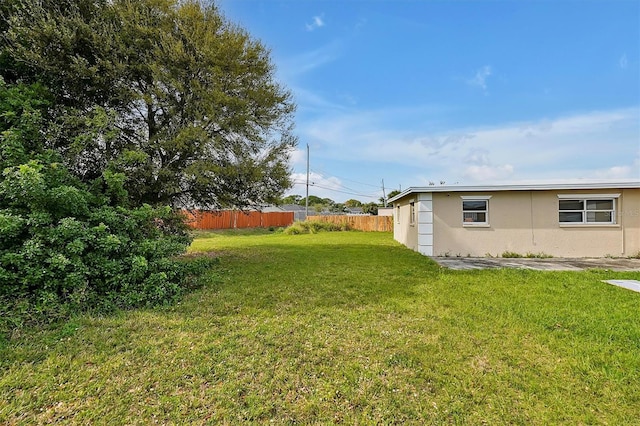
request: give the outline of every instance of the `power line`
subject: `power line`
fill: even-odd
[[[368,194],[364,194],[358,190],[353,188],[348,187],[341,183],[338,183],[340,184],[335,184],[339,186],[339,187],[349,191],[353,191],[351,193],[352,195],[356,195],[363,196],[369,198],[379,198],[379,194],[372,195]],[[328,180],[331,178],[322,173],[314,170],[315,173]],[[377,187],[373,185],[364,184],[368,186],[372,186]],[[344,191],[343,191],[343,193],[349,193]],[[333,176],[336,177],[338,176]]]
[[[376,194],[374,195],[372,194],[367,194],[356,192],[344,191],[340,189],[337,189],[312,182],[310,182],[308,186],[312,186],[333,192],[362,197],[376,199],[380,197]],[[293,181],[294,185],[306,185],[306,182],[302,181]]]
[[[345,191],[328,186],[323,185],[312,182],[308,185],[331,191],[343,193],[353,195],[365,197],[370,198],[378,198],[378,194],[373,194],[369,193],[369,194],[358,192],[349,191]],[[306,182],[300,181],[293,181],[294,185],[301,185],[306,184]]]
[[[323,189],[335,192],[352,195],[369,198],[378,198],[377,195],[370,195],[359,193],[357,193],[346,191],[335,189],[330,187],[317,184],[312,185],[314,186]]]
[[[367,186],[378,188],[380,187],[379,185],[375,185],[361,182],[335,175],[334,173],[333,176],[340,179]],[[312,169],[311,170],[313,171],[325,177],[327,175],[322,172]]]

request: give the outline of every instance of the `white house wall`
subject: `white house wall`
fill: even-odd
[[[410,224],[409,218],[410,216],[410,203],[415,202],[417,197],[409,197],[394,203],[394,211],[393,215],[394,227],[394,238],[395,240],[412,249],[418,251],[418,227],[414,225]]]

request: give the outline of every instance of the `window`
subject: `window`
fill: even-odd
[[[488,202],[491,197],[489,196],[462,196],[462,206],[463,216],[462,218],[464,226],[482,225],[486,226],[489,224],[488,213]]]
[[[400,223],[400,206],[399,204],[396,208],[396,221],[399,225]]]
[[[415,225],[416,220],[415,219],[415,204],[416,203],[412,202],[410,204],[410,225]]]
[[[559,195],[559,224],[616,224],[616,199],[619,195],[615,194],[606,196],[583,196]]]

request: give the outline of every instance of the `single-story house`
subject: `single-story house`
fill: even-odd
[[[294,204],[285,204],[281,206],[281,207],[283,211],[292,212],[294,213],[294,220],[297,221],[304,221],[306,218],[306,208],[307,207]]]
[[[616,183],[547,184],[533,185],[444,186],[410,187],[388,201],[394,205],[394,239],[408,247],[428,256],[470,256],[474,257],[499,256],[506,252],[521,254],[542,254],[557,257],[579,257],[632,256],[640,253],[640,182]]]
[[[379,207],[378,210],[378,216],[393,216],[393,207]]]

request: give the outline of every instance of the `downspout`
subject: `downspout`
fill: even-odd
[[[534,223],[534,218],[533,197],[533,191],[529,191],[530,193],[530,219],[532,246],[536,246],[535,236]]]
[[[625,255],[625,230],[623,222],[623,215],[618,213],[623,211],[622,210],[622,200],[624,192],[624,190],[623,189],[621,196],[616,201],[614,198],[614,203],[617,201],[616,211],[617,219],[620,223],[619,224],[621,231],[621,255]]]

